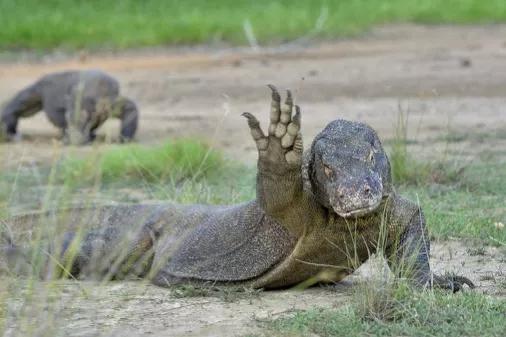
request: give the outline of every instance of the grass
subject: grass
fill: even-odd
[[[417,158],[408,149],[411,142],[408,133],[408,113],[399,106],[394,139],[390,142],[389,155],[394,183],[400,192],[421,205],[431,234],[434,238],[445,239],[452,237],[462,237],[482,240],[497,245],[506,245],[506,231],[496,227],[495,223],[504,221],[506,214],[506,209],[504,205],[504,191],[506,191],[506,162],[504,158],[493,154],[483,155],[476,163],[464,162],[460,159],[447,153],[435,154],[430,158]],[[495,133],[480,141],[498,140],[502,138],[496,136],[502,133]],[[471,133],[468,139],[474,139]],[[484,137],[480,131],[480,137]]]
[[[167,141],[155,146],[146,146],[135,144],[105,146],[83,156],[66,149],[65,153],[56,155],[57,159],[51,166],[29,167],[19,167],[15,170],[5,170],[0,173],[0,217],[29,210],[63,207],[68,205],[99,202],[138,202],[149,199],[168,200],[184,203],[204,203],[218,204],[240,202],[251,199],[254,195],[254,171],[240,164],[226,161],[221,153],[198,141],[182,139],[173,141]]]
[[[98,179],[105,183],[117,181],[126,182],[133,180],[162,183],[171,180],[179,181],[187,179],[198,179],[211,174],[224,167],[222,155],[202,143],[192,140],[177,140],[170,142],[166,142],[160,145],[149,147],[136,144],[130,144],[126,146],[117,145],[102,152],[98,152],[83,158],[77,158],[73,156],[64,159],[61,164],[62,179],[67,182],[78,182],[82,184],[88,184]]]
[[[303,36],[329,38],[358,34],[376,25],[394,22],[441,23],[464,24],[506,22],[506,3],[501,0],[428,0],[423,2],[414,0],[357,0],[343,1],[321,0],[303,0],[295,2],[286,0],[246,0],[242,1],[222,0],[211,1],[199,0],[180,1],[176,0],[149,0],[140,2],[133,0],[107,1],[49,0],[45,1],[31,0],[0,0],[0,21],[2,25],[0,32],[0,49],[104,48],[122,48],[165,45],[205,43],[224,41],[235,44],[283,42]]]
[[[408,149],[408,146],[415,141],[409,139],[408,134],[408,123],[409,111],[404,111],[402,107],[399,105],[394,139],[389,142],[390,146],[389,157],[391,165],[393,182],[397,185],[411,185],[418,186],[430,184],[441,184],[446,185],[451,184],[455,184],[461,181],[462,175],[466,169],[466,164],[454,159],[449,161],[445,152],[442,156],[426,159],[428,158],[419,159],[412,155]]]
[[[462,237],[483,240],[492,244],[502,243],[506,245],[506,230],[497,227],[495,223],[504,221],[506,217],[506,209],[504,203],[504,192],[506,188],[506,173],[504,169],[506,161],[498,159],[474,164],[468,166],[465,171],[456,182],[444,184],[434,184],[429,181],[416,185],[404,185],[399,188],[400,192],[412,200],[419,202],[424,212],[432,236],[441,239],[446,239],[450,237]]]
[[[322,337],[341,336],[503,336],[505,327],[506,303],[505,298],[495,298],[472,291],[466,291],[455,294],[439,290],[425,290],[413,288],[405,280],[386,276],[384,272],[385,265],[376,259],[373,263],[373,272],[367,279],[354,283],[351,295],[344,304],[336,309],[326,309],[316,308],[296,312],[288,316],[267,322],[265,335],[288,336],[318,336]]]
[[[315,335],[323,337],[334,336],[502,336],[504,332],[504,317],[506,313],[506,301],[490,298],[472,292],[455,295],[436,291],[430,292],[416,292],[401,285],[391,288],[388,294],[383,293],[375,295],[383,302],[376,307],[367,306],[363,308],[361,299],[354,295],[352,303],[335,310],[312,309],[307,311],[299,312],[290,317],[276,320],[269,325],[270,329],[278,336],[306,336]]]

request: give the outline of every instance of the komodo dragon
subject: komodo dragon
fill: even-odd
[[[134,137],[138,123],[138,110],[136,104],[130,99],[119,96],[119,85],[116,79],[105,73],[97,70],[87,70],[85,71],[69,71],[49,74],[44,76],[15,95],[2,110],[0,124],[0,140],[11,140],[16,138],[19,119],[32,116],[38,112],[44,110],[50,122],[60,129],[65,141],[75,144],[83,144],[94,140],[96,129],[100,126],[110,117],[119,118],[121,122],[121,141],[129,141]]]
[[[287,287],[304,282],[337,282],[351,273],[375,252],[384,253],[393,271],[419,287],[435,286],[456,291],[466,285],[473,287],[472,281],[460,276],[443,277],[432,274],[429,265],[429,241],[422,212],[417,205],[399,196],[393,188],[388,158],[375,131],[365,124],[343,120],[336,120],[327,125],[315,138],[308,152],[303,155],[300,108],[294,105],[289,91],[283,105],[276,89],[272,85],[272,100],[268,136],[263,133],[256,118],[251,113],[244,113],[259,153],[255,200],[233,206],[176,205],[172,204],[108,206],[90,211],[86,209],[71,210],[63,224],[78,229],[68,231],[59,237],[61,250],[52,251],[52,256],[60,257],[59,266],[66,266],[65,272],[75,277],[97,276],[101,278],[120,279],[130,276],[148,278],[156,285],[165,286],[185,282],[239,283],[248,286],[267,289]],[[8,221],[13,230],[34,219],[30,215]],[[97,227],[93,230],[78,230],[83,225]]]

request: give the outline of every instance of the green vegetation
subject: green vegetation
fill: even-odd
[[[115,181],[127,182],[131,180],[143,180],[149,182],[163,183],[169,179],[179,181],[186,179],[198,179],[216,172],[218,169],[223,169],[224,163],[220,154],[203,144],[193,140],[179,140],[172,142],[167,142],[161,145],[149,147],[136,144],[120,145],[109,148],[103,152],[98,152],[85,158],[70,157],[63,160],[61,168],[65,182],[77,182],[84,184],[92,182],[98,179],[105,183]]]
[[[360,33],[374,25],[396,22],[437,23],[456,23],[460,24],[506,22],[506,3],[502,0],[428,0],[424,1],[410,0],[351,0],[347,1],[313,0],[290,1],[286,0],[246,0],[242,1],[224,0],[209,1],[203,0],[153,0],[141,1],[129,0],[111,1],[45,0],[0,0],[0,21],[2,25],[0,32],[0,48],[11,49],[29,48],[46,49],[61,47],[66,48],[86,48],[107,47],[122,48],[144,46],[205,43],[223,41],[245,45],[248,41],[245,27],[250,26],[253,36],[261,43],[287,41],[303,36],[322,38],[332,38]]]
[[[299,312],[289,318],[275,320],[269,328],[276,331],[275,335],[286,336],[307,336],[311,335],[326,336],[476,336],[502,336],[504,332],[504,316],[506,312],[506,302],[489,298],[476,293],[450,294],[436,291],[432,292],[415,292],[402,285],[396,285],[385,294],[385,288],[377,288],[377,295],[380,301],[376,306],[363,306],[363,295],[355,294],[352,303],[336,310],[325,310],[315,309]]]
[[[395,137],[389,144],[389,157],[391,164],[393,180],[399,191],[420,204],[424,212],[432,236],[438,238],[463,237],[483,240],[496,245],[506,245],[506,231],[496,227],[496,223],[504,220],[506,216],[506,210],[504,206],[504,191],[506,191],[506,172],[504,159],[493,153],[481,154],[482,158],[475,163],[463,162],[459,157],[451,156],[446,152],[434,155],[430,158],[418,158],[407,149],[411,142],[407,133],[408,125],[408,114],[399,106],[397,121],[395,127]],[[487,135],[482,133],[469,134],[459,140],[467,140],[479,142],[502,139],[502,132],[498,130]],[[452,136],[452,141],[446,138],[442,138],[447,144],[456,141]]]
[[[198,141],[183,140],[168,141],[156,146],[147,146],[136,144],[102,146],[83,156],[71,150],[50,166],[19,168],[0,172],[0,217],[28,210],[41,209],[93,202],[137,202],[149,199],[168,200],[184,203],[209,203],[213,204],[241,202],[252,198],[254,194],[254,170],[247,168],[240,164],[226,161],[221,153]]]
[[[416,158],[408,151],[408,147],[412,141],[408,136],[408,114],[399,105],[398,110],[397,121],[395,127],[395,138],[386,144],[390,145],[389,155],[394,183],[397,185],[407,185],[420,186],[430,184],[457,184],[461,179],[466,166],[457,160],[449,161],[445,156],[421,160]]]
[[[480,239],[492,244],[506,245],[506,230],[497,227],[496,224],[506,219],[506,209],[504,203],[504,192],[506,188],[506,174],[504,167],[506,163],[502,162],[488,162],[467,166],[466,171],[456,183],[444,185],[436,184],[414,187],[406,187],[399,189],[413,200],[419,201],[423,209],[432,236],[437,238],[462,237]]]
[[[458,159],[429,159],[425,161],[418,160],[409,155],[400,156],[392,150],[392,170],[399,192],[414,201],[419,202],[424,212],[432,236],[438,238],[461,237],[481,239],[490,243],[506,245],[506,231],[495,227],[497,222],[504,221],[506,214],[504,206],[504,192],[506,188],[506,180],[505,161],[496,158],[463,165]]]

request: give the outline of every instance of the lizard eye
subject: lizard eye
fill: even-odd
[[[367,160],[370,164],[374,165],[375,163],[374,152],[375,151],[371,150],[368,156]]]
[[[327,165],[323,165],[324,167],[324,171],[325,175],[329,178],[332,176],[333,170],[329,167]]]

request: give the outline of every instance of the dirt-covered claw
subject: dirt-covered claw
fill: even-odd
[[[470,289],[474,289],[475,287],[474,283],[466,277],[452,274],[447,274],[447,275],[435,277],[433,286],[441,289],[450,290],[454,293],[463,290],[466,284]]]
[[[241,115],[247,118],[247,119],[251,134],[257,146],[258,150],[265,150],[267,147],[268,141],[263,132],[260,126],[260,124],[257,118],[252,114],[248,112],[245,112]]]
[[[292,118],[291,122],[288,125],[285,133],[281,140],[282,147],[284,148],[288,148],[294,145],[294,141],[300,130],[300,120],[301,118],[300,107],[296,105],[295,107],[296,111],[296,113]]]
[[[281,108],[280,122],[286,125],[287,124],[291,121],[291,117],[293,104],[293,100],[292,95],[290,90],[287,90],[287,94],[285,102]]]
[[[467,285],[470,289],[474,289],[475,287],[474,283],[469,279],[465,277],[461,276],[453,276],[450,281],[452,285],[451,289],[454,293],[464,289],[464,285]]]
[[[274,85],[269,84],[268,86],[271,90],[272,94],[271,106],[270,117],[269,134],[273,135],[275,133],[276,127],[279,121],[281,112],[280,106],[281,98],[279,93],[277,89]]]
[[[303,145],[302,134],[300,133],[298,133],[295,139],[295,141],[293,147],[293,151],[297,153],[300,156],[302,156],[303,152]]]
[[[288,163],[293,165],[302,163],[303,148],[302,137],[302,136],[299,132],[295,138],[294,142],[293,143],[293,149],[285,154],[285,158],[287,162]]]

